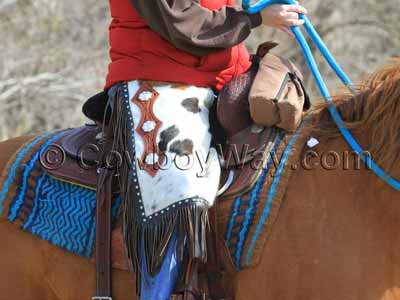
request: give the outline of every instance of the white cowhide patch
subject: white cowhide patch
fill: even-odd
[[[188,199],[197,197],[206,200],[211,207],[217,194],[220,174],[220,165],[215,149],[210,147],[212,137],[209,131],[209,110],[215,98],[212,89],[189,86],[185,89],[175,89],[169,85],[153,87],[160,94],[154,104],[153,113],[163,123],[156,138],[161,150],[165,151],[166,158],[155,176],[151,176],[145,171],[140,169],[139,161],[136,159],[137,174],[141,191],[144,210],[142,217],[146,218],[154,214],[162,213],[170,207]],[[130,101],[131,110],[135,126],[135,130],[141,119],[141,112],[136,104]],[[141,157],[144,151],[144,143],[141,137],[135,132],[135,141],[136,157]],[[129,100],[135,95],[139,88],[139,81],[128,82]],[[146,163],[157,163],[159,159],[157,155],[146,155]],[[143,131],[154,130],[153,123],[144,123]],[[138,97],[143,101],[148,100],[149,95],[143,94]]]

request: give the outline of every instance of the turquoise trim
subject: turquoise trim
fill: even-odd
[[[269,216],[270,210],[271,205],[273,200],[283,171],[285,167],[293,146],[297,140],[304,126],[311,116],[310,112],[304,120],[300,127],[295,134],[291,139],[283,154],[276,173],[273,181],[271,187],[268,197],[267,202],[260,220],[257,225],[256,230],[252,239],[248,250],[246,256],[245,262],[247,267],[250,263],[251,256],[255,246],[256,242],[264,224]]]
[[[11,206],[8,219],[11,221],[15,221],[18,212],[20,208],[24,201],[24,198],[26,194],[27,183],[31,172],[34,168],[44,150],[49,146],[55,141],[62,137],[67,132],[63,131],[49,139],[41,148],[40,150],[35,153],[30,161],[24,167],[23,179],[19,189],[18,195],[15,199],[15,203]]]
[[[232,246],[231,245],[230,241],[232,237],[232,232],[235,224],[235,220],[237,216],[241,201],[241,197],[240,196],[236,198],[233,204],[232,214],[230,219],[226,234],[225,238],[227,245],[228,248]]]
[[[36,138],[30,143],[19,153],[11,167],[6,181],[5,182],[3,186],[3,188],[0,194],[0,216],[3,212],[3,203],[8,193],[10,186],[11,185],[16,174],[17,169],[20,165],[21,161],[26,154],[36,145],[41,141],[58,131],[51,131],[53,132],[46,133]]]
[[[273,161],[272,157],[275,155],[278,148],[281,142],[285,136],[285,131],[279,134],[272,151],[268,154],[269,156],[265,167],[261,176],[258,180],[255,187],[251,190],[251,196],[249,204],[249,208],[245,211],[245,218],[243,222],[242,228],[239,233],[239,239],[235,255],[235,261],[236,267],[239,271],[241,268],[241,260],[244,247],[246,239],[248,234],[249,228],[252,224],[255,211],[259,202],[260,192],[266,180],[270,168]]]
[[[38,201],[37,196],[41,192],[43,181],[48,178],[44,172],[39,179],[36,186],[35,191],[35,198],[34,205],[32,209],[32,211],[29,217],[23,226],[23,227],[25,230],[31,225],[33,221],[36,216],[38,207],[37,201]]]

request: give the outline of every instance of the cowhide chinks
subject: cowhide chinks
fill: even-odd
[[[129,102],[134,124],[136,157],[137,171],[143,206],[142,221],[145,222],[160,215],[177,206],[190,201],[195,198],[206,202],[207,206],[212,206],[217,192],[220,173],[220,167],[216,151],[210,149],[211,137],[208,118],[209,110],[214,100],[213,92],[209,89],[189,86],[185,89],[179,89],[173,88],[169,85],[159,86],[152,88],[149,84],[133,81],[128,83]],[[206,158],[212,150],[207,166]]]
[[[209,111],[215,98],[211,89],[192,86],[176,86],[165,83],[156,86],[144,81],[131,81],[117,86],[111,96],[113,111],[108,129],[113,138],[114,149],[128,154],[129,158],[124,157],[120,173],[122,180],[121,192],[123,200],[123,236],[126,244],[128,257],[137,275],[138,286],[147,273],[154,278],[162,268],[170,241],[176,239],[178,244],[175,253],[179,265],[181,278],[189,278],[197,271],[190,267],[193,260],[204,262],[207,258],[208,209],[214,204],[218,189],[220,177],[220,166],[217,151],[210,146],[212,137],[209,131]]]

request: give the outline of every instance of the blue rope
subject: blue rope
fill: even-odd
[[[329,111],[333,119],[337,125],[341,133],[351,148],[360,156],[363,161],[376,175],[395,189],[395,190],[400,191],[400,182],[396,180],[387,173],[370,158],[354,138],[349,130],[345,126],[340,115],[333,104],[329,91],[323,79],[312,53],[310,47],[300,29],[296,26],[291,28],[294,34],[301,47],[309,67],[319,89],[325,101],[331,104]],[[356,88],[337,62],[307,17],[303,15],[300,16],[305,22],[304,26],[311,39],[336,74],[352,93],[357,93]],[[296,4],[295,0],[261,0],[255,4],[251,4],[251,0],[243,0],[243,8],[249,13],[255,13],[272,4]]]

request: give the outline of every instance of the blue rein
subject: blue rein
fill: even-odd
[[[363,161],[374,173],[391,186],[398,191],[400,191],[400,182],[396,180],[387,173],[372,160],[370,156],[361,147],[350,132],[345,126],[341,117],[334,105],[329,105],[329,111],[344,138],[353,150],[360,156]],[[299,17],[305,21],[304,26],[308,34],[313,42],[320,51],[323,56],[339,78],[353,94],[357,94],[357,90],[349,78],[337,62],[307,17],[303,15]],[[302,50],[308,65],[320,91],[325,101],[333,104],[331,96],[320,72],[309,45],[298,26],[295,26],[291,28]],[[252,4],[250,0],[243,0],[243,8],[250,14],[256,13],[268,6],[274,4],[298,4],[293,0],[261,0],[256,3]]]

